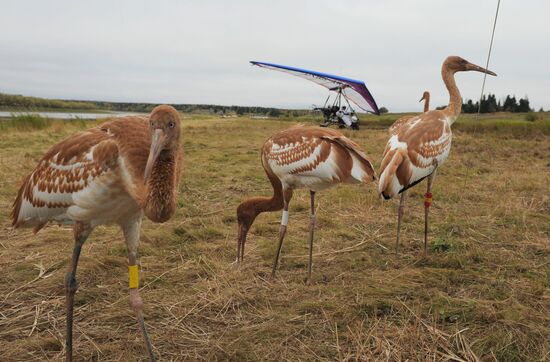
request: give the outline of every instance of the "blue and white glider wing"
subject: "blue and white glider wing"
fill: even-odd
[[[342,94],[348,99],[367,112],[376,114],[380,114],[379,109],[374,99],[363,81],[333,75],[309,70],[263,62],[252,61],[249,63],[264,68],[279,71],[309,80],[330,90],[342,89]]]

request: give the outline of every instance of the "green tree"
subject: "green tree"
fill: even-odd
[[[279,117],[281,115],[281,111],[277,109],[272,109],[268,111],[267,115],[271,117]]]
[[[531,110],[527,96],[524,100],[524,98],[522,98],[519,100],[519,104],[517,108],[517,112],[530,112]]]

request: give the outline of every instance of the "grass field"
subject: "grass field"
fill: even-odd
[[[166,224],[143,223],[141,248],[141,294],[144,299],[146,320],[157,355],[163,360],[364,360],[549,361],[550,355],[550,119],[527,122],[522,118],[499,115],[479,120],[472,116],[457,120],[450,159],[439,172],[434,185],[429,254],[422,256],[424,182],[410,191],[402,230],[403,240],[400,255],[394,253],[397,200],[381,201],[372,184],[367,187],[346,185],[319,193],[312,285],[305,286],[309,193],[297,191],[290,206],[290,222],[277,279],[269,279],[281,213],[260,215],[250,233],[243,265],[234,265],[236,249],[236,206],[247,197],[272,193],[260,164],[259,150],[266,137],[296,122],[292,121],[236,119],[185,118],[183,128],[184,167],[177,214]],[[63,280],[73,246],[72,232],[53,225],[35,235],[29,230],[11,230],[8,214],[20,180],[50,146],[78,130],[95,123],[51,121],[42,128],[5,126],[0,141],[0,352],[2,361],[35,361],[63,359],[65,320]],[[84,246],[77,275],[81,285],[76,297],[74,346],[76,360],[126,361],[147,360],[142,338],[128,302],[126,253],[120,230],[114,227],[99,227]],[[379,123],[369,117],[360,131],[343,131],[362,146],[377,169],[388,136],[384,128],[396,117],[389,115]]]

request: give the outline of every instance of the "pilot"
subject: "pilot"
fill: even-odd
[[[353,122],[349,112],[346,106],[342,106],[340,110],[337,113],[338,118],[348,127],[351,127]]]

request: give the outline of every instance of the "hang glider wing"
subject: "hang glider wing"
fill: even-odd
[[[379,109],[374,99],[363,81],[348,78],[309,70],[263,62],[251,61],[251,64],[264,68],[284,72],[311,81],[328,89],[334,91],[341,91],[346,98],[354,103],[363,110],[367,112],[379,115]]]

